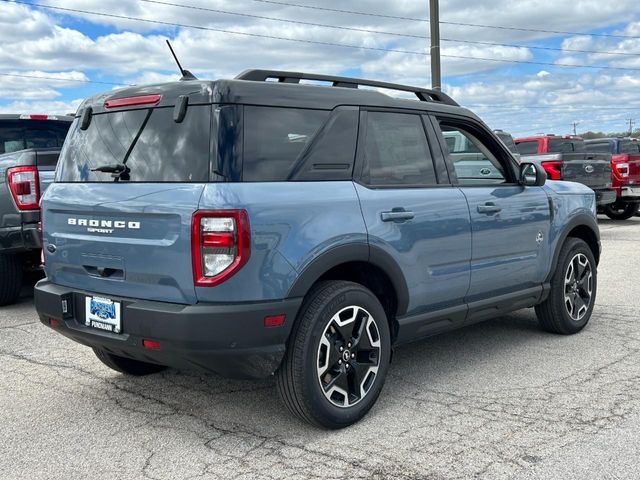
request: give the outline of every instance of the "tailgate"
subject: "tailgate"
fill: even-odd
[[[601,189],[611,187],[611,156],[606,154],[565,153],[561,155],[564,161],[562,169],[563,180],[581,183],[588,186],[593,189]]]
[[[113,183],[53,183],[46,192],[42,206],[43,212],[46,274],[53,283],[101,294],[178,303],[196,303],[191,258],[191,220],[205,185],[197,183]]]

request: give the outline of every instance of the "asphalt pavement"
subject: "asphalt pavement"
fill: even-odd
[[[566,337],[541,332],[531,309],[396,349],[386,385],[375,407],[361,423],[340,431],[319,431],[291,417],[278,400],[272,379],[257,382],[233,381],[216,376],[172,370],[143,378],[124,377],[103,366],[90,350],[59,335],[38,323],[28,285],[18,305],[0,308],[0,478],[5,479],[278,479],[282,478],[407,479],[623,479],[640,478],[640,295],[638,291],[640,264],[640,217],[622,223],[600,218],[603,246],[597,303],[590,323],[581,334]]]

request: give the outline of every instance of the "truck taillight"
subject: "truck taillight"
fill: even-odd
[[[562,171],[563,161],[547,161],[542,163],[542,167],[546,172],[550,180],[562,180]]]
[[[629,165],[628,161],[630,156],[626,154],[620,154],[618,155],[613,155],[611,160],[612,168],[614,172],[618,177],[623,178],[629,178]]]
[[[192,223],[192,254],[194,281],[196,286],[210,287],[222,283],[238,271],[248,261],[250,254],[250,226],[247,212],[243,210],[221,210],[219,211],[196,211],[193,216]]]
[[[36,166],[25,166],[21,167],[15,167],[7,169],[7,175],[9,187],[16,205],[19,210],[35,210],[39,208],[40,193],[38,172]]]

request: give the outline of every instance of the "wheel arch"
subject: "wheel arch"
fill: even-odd
[[[561,249],[568,237],[578,238],[584,240],[590,248],[598,265],[601,251],[599,230],[596,219],[586,213],[575,217],[563,227],[557,241],[554,252],[550,271],[547,278],[547,282],[550,280],[557,266],[558,261]]]
[[[325,252],[308,264],[300,274],[288,292],[288,297],[304,297],[315,283],[322,280],[336,279],[349,280],[362,284],[371,290],[381,301],[387,312],[393,319],[407,312],[409,301],[409,294],[407,284],[402,270],[393,257],[381,248],[363,243],[354,243],[335,247]]]

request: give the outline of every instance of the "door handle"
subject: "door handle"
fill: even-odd
[[[488,202],[483,205],[478,205],[477,207],[477,211],[484,214],[491,215],[499,212],[503,209],[491,202]]]
[[[394,222],[402,222],[413,219],[415,216],[414,212],[405,210],[404,208],[395,208],[390,211],[381,212],[381,220],[385,222],[393,221]]]

